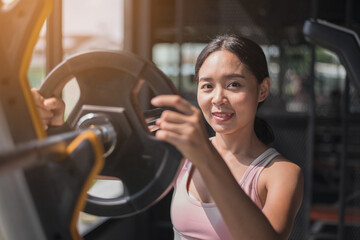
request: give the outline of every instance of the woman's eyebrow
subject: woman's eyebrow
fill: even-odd
[[[202,81],[210,81],[214,80],[210,77],[205,77],[207,76],[199,78],[199,82]]]
[[[246,79],[246,77],[244,75],[236,73],[229,73],[231,74],[227,74],[224,76],[222,77],[225,79],[239,78]],[[201,77],[199,78],[199,82],[201,81],[205,81],[209,82],[213,81],[213,78],[211,77],[203,76],[205,77]]]
[[[241,78],[245,79],[245,76],[237,73],[233,73],[225,75],[225,78],[229,79],[230,78]]]

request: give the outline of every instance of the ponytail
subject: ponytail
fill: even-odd
[[[258,138],[265,144],[267,145],[271,143],[275,140],[275,137],[272,129],[270,125],[264,120],[263,119],[256,116],[255,118],[254,127],[255,133]]]

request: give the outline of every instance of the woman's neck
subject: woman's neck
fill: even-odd
[[[266,150],[267,146],[260,141],[253,130],[241,133],[223,134],[216,133],[216,134],[213,140],[214,145],[221,155],[229,153],[232,153],[234,156],[250,158],[250,159],[255,158]]]

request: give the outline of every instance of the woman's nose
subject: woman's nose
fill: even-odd
[[[212,100],[212,104],[217,105],[221,105],[227,102],[226,93],[225,95],[224,89],[220,88],[216,88],[218,89],[215,89],[214,94]]]

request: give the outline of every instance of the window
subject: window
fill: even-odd
[[[121,50],[123,47],[123,33],[124,29],[123,22],[124,22],[123,15],[123,1],[115,0],[79,0],[75,1],[71,0],[63,0],[63,43],[64,59],[72,55],[85,52],[91,50]],[[79,89],[76,81],[72,80],[65,86],[63,93],[63,98],[66,104],[65,116],[68,116],[79,98]]]
[[[30,86],[34,88],[39,88],[46,75],[46,22],[45,22],[40,32],[38,41],[37,42],[34,48],[33,53],[28,72],[28,77]]]
[[[123,1],[115,0],[79,0],[75,1],[71,0],[63,0],[63,45],[65,57],[69,55],[89,50],[102,49],[121,50],[123,46]]]
[[[176,43],[159,43],[154,45],[152,51],[153,57],[153,61],[157,66],[161,70],[171,79],[179,91],[181,95],[185,96],[187,100],[195,104],[196,98],[196,91],[197,87],[194,81],[195,66],[196,60],[198,56],[206,44],[200,43],[186,43],[182,44],[181,49],[181,56],[182,60],[181,65],[181,83],[179,80],[179,57],[179,45]]]

